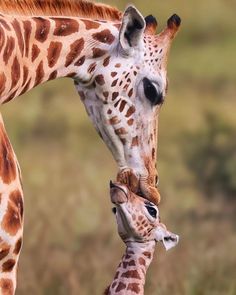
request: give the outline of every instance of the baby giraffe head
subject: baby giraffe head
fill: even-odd
[[[179,240],[179,236],[168,231],[163,223],[160,222],[159,210],[157,206],[151,202],[135,194],[128,189],[126,185],[110,182],[110,192],[111,200],[114,205],[113,211],[116,216],[118,228],[118,232],[121,238],[126,244],[132,242],[144,243],[153,241],[157,242],[161,241],[163,244],[166,250],[168,250],[173,247],[177,244]]]

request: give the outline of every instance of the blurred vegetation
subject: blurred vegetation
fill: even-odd
[[[206,126],[196,132],[185,135],[185,159],[189,167],[196,177],[196,185],[199,184],[200,188],[205,196],[209,198],[222,197],[226,199],[232,199],[232,201],[236,201],[236,143],[236,129],[225,120],[224,122],[217,114],[211,113],[206,113]]]
[[[162,200],[161,209],[162,219],[172,231],[181,235],[180,245],[166,254],[160,245],[147,276],[146,294],[155,295],[236,295],[235,269],[236,265],[235,169],[236,165],[235,152],[236,109],[235,93],[236,62],[235,55],[236,49],[235,20],[236,2],[232,0],[146,1],[137,0],[132,2],[146,15],[151,13],[157,16],[161,29],[170,15],[177,12],[182,18],[182,28],[173,45],[169,60],[169,76],[170,82],[169,93],[160,115],[158,162]],[[34,90],[13,102],[2,107],[2,111],[9,134],[22,168],[25,196],[25,232],[24,245],[20,261],[18,290],[17,294],[52,295],[71,294],[100,295],[111,280],[122,253],[123,247],[117,235],[108,194],[108,182],[115,177],[116,167],[111,155],[94,130],[88,119],[71,81],[67,79],[48,83]],[[110,4],[114,4],[123,10],[128,2],[123,0],[117,1],[106,0]]]

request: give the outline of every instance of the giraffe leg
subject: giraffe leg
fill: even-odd
[[[0,294],[5,295],[11,295],[15,294],[17,266],[22,243],[23,225],[23,196],[20,172],[17,160],[5,130],[2,118],[0,113]]]

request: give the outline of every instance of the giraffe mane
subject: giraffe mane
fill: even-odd
[[[88,18],[96,20],[104,20],[117,21],[121,20],[122,12],[117,9],[117,8],[109,6],[105,4],[99,3],[94,3],[89,1],[83,0],[20,0],[0,0],[0,12],[7,14],[23,15],[36,16],[42,15],[53,16],[74,16]]]

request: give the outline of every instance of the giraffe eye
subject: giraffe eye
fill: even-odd
[[[114,208],[113,206],[112,210],[113,214],[116,214],[117,211],[115,206]]]
[[[145,206],[149,213],[153,218],[156,218],[157,216],[157,210],[154,208],[150,206]]]
[[[162,104],[164,100],[163,95],[162,93],[158,92],[156,87],[155,86],[149,79],[145,78],[143,79],[144,93],[145,95],[148,100],[154,105],[158,105]]]

